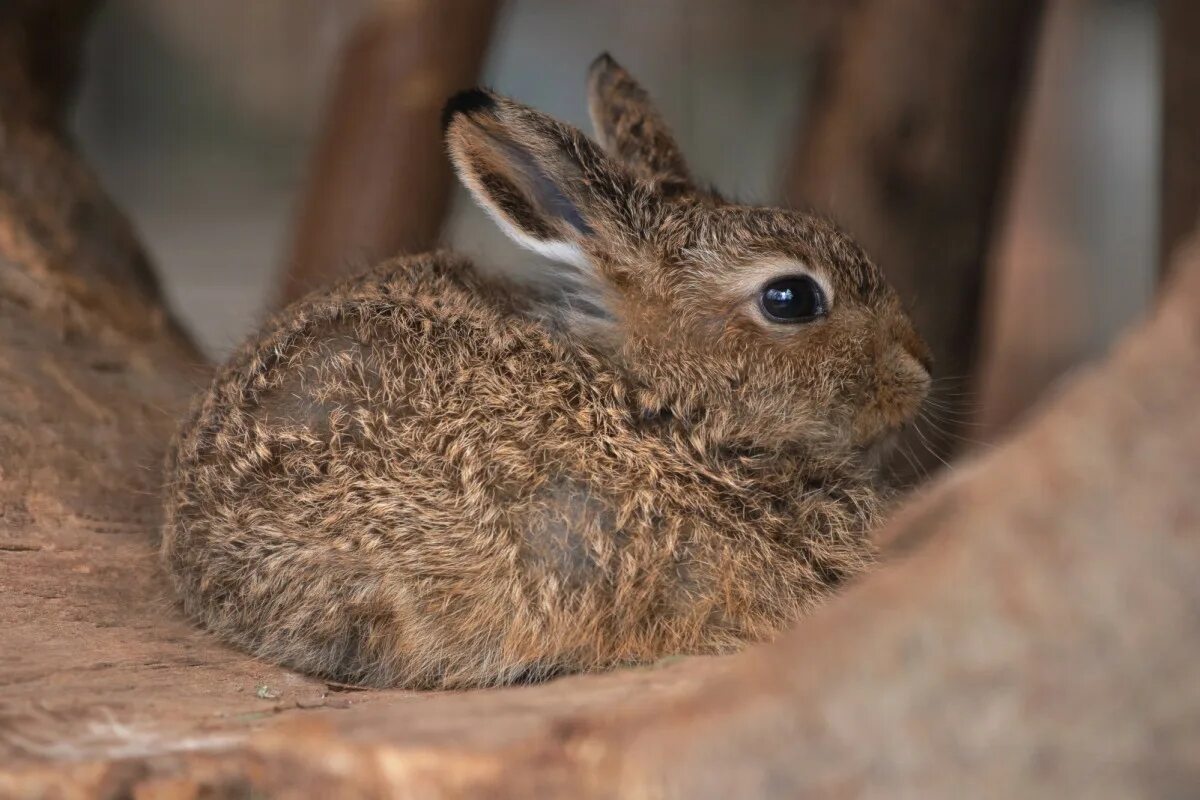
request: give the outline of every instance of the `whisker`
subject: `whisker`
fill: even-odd
[[[905,444],[897,447],[897,451],[904,459],[908,465],[915,482],[923,482],[927,476],[927,471],[922,466],[912,453],[909,445]]]
[[[940,437],[942,441],[953,440],[967,445],[988,448],[993,446],[992,442],[967,436],[947,428],[934,418],[922,413],[918,417],[928,423],[933,433]],[[973,422],[972,427],[978,428],[983,426]]]
[[[943,466],[949,470],[954,468],[935,448],[930,442],[922,430],[920,426],[921,419],[919,418],[913,421],[913,429],[924,447],[929,454],[940,462]]]
[[[975,420],[976,414],[971,410],[945,405],[936,401],[932,401],[927,398],[921,407],[920,412],[931,416],[939,421],[970,427],[979,425]]]

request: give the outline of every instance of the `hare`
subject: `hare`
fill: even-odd
[[[600,57],[589,72],[589,103],[599,142],[534,110],[482,89],[460,93],[445,107],[444,134],[455,169],[476,200],[515,241],[558,262],[506,277],[490,276],[448,252],[396,259],[284,310],[222,368],[180,429],[169,457],[161,556],[185,610],[216,635],[263,658],[315,675],[363,685],[442,689],[496,685],[683,654],[719,654],[774,635],[871,562],[869,537],[887,499],[876,476],[878,451],[917,411],[930,387],[929,353],[879,271],[848,236],[815,215],[733,204],[693,182],[677,146],[643,89],[608,56]]]

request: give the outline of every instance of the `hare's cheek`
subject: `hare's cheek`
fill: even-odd
[[[883,418],[874,407],[867,407],[861,411],[854,421],[851,439],[854,446],[860,448],[869,447],[888,434],[889,429]]]
[[[859,445],[869,444],[900,429],[915,418],[930,388],[930,377],[922,364],[904,348],[897,347],[878,360],[872,385],[867,387],[854,429],[854,438]]]
[[[889,412],[896,425],[901,425],[909,421],[917,415],[931,388],[932,381],[929,369],[930,361],[924,350],[915,352],[907,346],[897,346],[892,350],[890,359],[884,369],[888,381],[885,385],[884,399],[889,407]]]

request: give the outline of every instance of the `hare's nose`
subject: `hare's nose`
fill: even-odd
[[[916,348],[906,347],[908,351],[916,360],[928,374],[932,375],[933,365],[933,359],[928,347],[918,340],[921,347]]]
[[[930,375],[932,375],[933,359],[930,349],[926,343],[916,332],[910,323],[904,321],[899,326],[896,335],[902,348]]]

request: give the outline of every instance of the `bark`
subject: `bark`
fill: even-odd
[[[786,187],[789,200],[832,215],[865,245],[911,308],[917,326],[933,348],[939,388],[962,389],[973,375],[979,330],[981,290],[993,227],[1020,115],[1022,97],[1043,5],[1039,0],[963,0],[951,3],[930,3],[923,0],[863,0],[848,11],[818,80],[816,98]],[[962,392],[952,390],[941,399],[949,407],[946,422],[951,434],[961,434],[960,420],[971,410]],[[927,466],[947,456],[957,440],[953,435],[935,441],[934,453],[920,455]]]
[[[346,45],[319,142],[314,154],[308,184],[300,203],[282,289],[283,301],[289,302],[348,273],[401,252],[423,252],[435,245],[448,207],[452,177],[443,148],[439,119],[441,107],[451,94],[477,82],[500,0],[421,0],[417,2],[383,2],[365,16]]]
[[[1200,650],[1200,495],[1200,414],[1200,241],[1180,255],[1159,311],[1098,366],[1078,376],[1009,441],[932,485],[903,509],[883,535],[884,565],[775,643],[728,659],[694,659],[516,689],[446,694],[369,691],[321,683],[248,658],[211,640],[181,617],[165,591],[155,556],[160,454],[201,370],[142,274],[145,263],[127,229],[60,134],[6,108],[8,94],[0,94],[6,136],[0,144],[0,594],[0,797],[505,797],[1188,796],[1200,778],[1200,684],[1193,677]]]
[[[1200,76],[1200,5],[1192,0],[1161,0],[1159,5],[1162,57],[1163,91],[1163,119],[1161,201],[1161,256],[1164,272],[1175,250],[1195,225],[1200,214]]]

